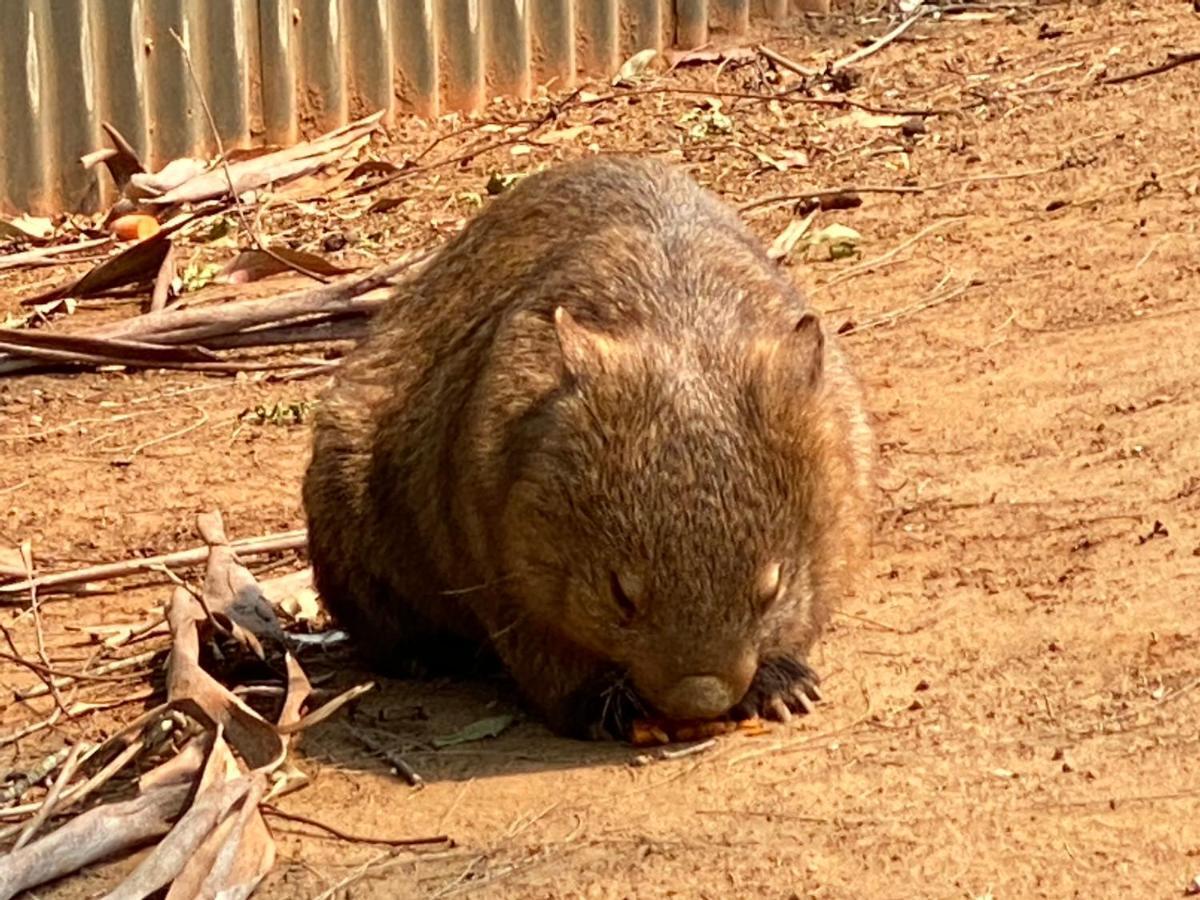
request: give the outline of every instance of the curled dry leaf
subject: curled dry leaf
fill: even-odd
[[[319,255],[280,246],[271,246],[268,252],[255,248],[241,251],[233,260],[222,269],[219,277],[222,281],[233,284],[250,283],[277,274],[298,269],[329,277],[351,273],[356,269],[337,266]]]
[[[281,646],[284,640],[283,630],[274,610],[255,578],[239,561],[226,536],[220,512],[202,513],[198,518],[198,528],[209,549],[203,595],[209,613],[228,621],[236,638],[262,658],[263,654],[260,639],[265,639]]]
[[[157,198],[200,176],[210,168],[209,161],[193,158],[179,158],[168,163],[155,173],[140,172],[132,174],[124,193],[128,199],[136,201]]]
[[[157,786],[128,801],[97,806],[77,816],[55,830],[18,851],[0,857],[0,900],[9,900],[21,892],[72,873],[88,865],[144,845],[167,833],[185,805],[192,789],[188,782]]]
[[[309,623],[317,621],[322,617],[318,594],[313,584],[313,574],[310,567],[302,570],[262,581],[260,585],[270,603],[294,621]]]
[[[234,748],[253,768],[271,768],[282,760],[286,751],[286,744],[275,728],[204,670],[199,663],[199,624],[207,619],[199,603],[185,588],[179,587],[174,590],[168,609],[167,617],[171,628],[173,643],[167,666],[167,689],[169,703],[210,727],[220,726]]]
[[[905,115],[871,113],[859,108],[853,108],[849,113],[832,119],[827,123],[828,127],[892,128],[902,127],[910,117]]]
[[[818,210],[814,210],[802,219],[793,219],[773,241],[767,251],[768,257],[774,260],[782,260],[789,256],[808,230]]]
[[[651,47],[637,52],[625,60],[612,80],[613,86],[629,86],[637,83],[650,67],[655,60],[660,58],[659,52]]]
[[[222,890],[253,888],[274,863],[275,848],[258,806],[266,787],[266,781],[262,773],[255,773],[238,808],[237,801],[217,817],[207,834],[193,836],[192,840],[178,842],[176,855],[163,854],[159,860],[162,864],[153,878],[144,879],[139,888],[146,888],[148,881],[157,881],[155,889],[171,882],[165,900],[189,900],[193,898],[218,896]],[[197,790],[194,806],[198,806],[230,784],[241,779],[242,773],[228,746],[217,734]],[[174,830],[159,847],[168,845],[176,835]],[[176,868],[178,856],[182,856],[182,866],[172,875],[169,870]],[[182,818],[177,828],[185,824]]]
[[[329,163],[355,152],[362,147],[383,116],[382,110],[315,139],[276,151],[214,167],[185,181],[153,198],[152,203],[163,205],[189,203],[229,196],[231,183],[236,195],[311,173]]]
[[[206,839],[235,806],[247,796],[253,786],[262,776],[243,776],[219,783],[206,790],[201,790],[190,807],[178,820],[167,835],[145,858],[128,878],[106,896],[105,900],[142,900],[169,884],[184,872],[188,863],[200,849]]]
[[[149,283],[155,278],[170,248],[170,236],[194,219],[194,215],[182,215],[163,225],[154,235],[140,240],[94,267],[76,281],[64,287],[54,289],[26,299],[21,302],[27,304],[68,296],[77,298],[94,296],[116,288],[132,284]]]
[[[26,571],[23,559],[19,549],[0,546],[0,580],[13,579],[22,579],[26,577]]]
[[[48,218],[22,215],[14,218],[0,218],[0,239],[16,241],[27,243],[44,243],[54,236],[54,227],[52,221]]]
[[[671,69],[694,65],[699,65],[717,62],[742,63],[753,61],[758,55],[758,51],[754,47],[740,46],[721,48],[708,46],[684,51],[670,50],[664,52],[664,56]]]
[[[581,124],[564,128],[552,130],[530,138],[531,142],[540,145],[550,145],[568,142],[587,137],[590,133],[593,126],[589,124]]]
[[[780,171],[786,171],[792,168],[800,168],[807,167],[809,163],[808,155],[802,151],[786,149],[775,151],[774,156],[756,148],[753,152],[757,159],[765,165]]]

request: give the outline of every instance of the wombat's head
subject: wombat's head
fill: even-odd
[[[742,699],[756,671],[760,654],[784,630],[804,632],[814,618],[810,565],[828,500],[819,474],[827,436],[821,424],[823,335],[812,314],[783,323],[776,333],[665,350],[663,337],[637,331],[616,333],[580,322],[559,308],[554,319],[563,362],[563,384],[521,425],[512,445],[513,484],[505,517],[506,567],[532,609],[581,646],[626,668],[636,692],[663,714],[675,718],[716,717]]]

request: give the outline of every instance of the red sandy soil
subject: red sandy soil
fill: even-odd
[[[422,897],[1175,897],[1200,871],[1200,221],[1199,64],[1107,87],[1084,82],[1149,66],[1200,42],[1200,20],[1189,3],[1141,0],[1062,6],[925,26],[861,64],[853,97],[896,108],[970,108],[933,117],[915,138],[829,107],[725,98],[733,132],[688,142],[680,119],[704,99],[671,92],[572,106],[539,133],[591,122],[591,130],[515,154],[498,128],[453,137],[430,152],[425,162],[480,148],[466,163],[423,169],[386,190],[405,201],[391,211],[340,219],[324,206],[276,210],[263,225],[314,251],[332,231],[350,239],[334,259],[388,259],[458,228],[495,172],[519,171],[600,148],[671,155],[737,205],[767,195],[838,185],[929,184],[1003,173],[1021,177],[960,183],[917,194],[864,193],[861,208],[820,212],[813,228],[838,222],[862,233],[860,259],[792,258],[791,271],[834,325],[858,325],[844,342],[865,383],[882,455],[878,540],[861,595],[845,607],[815,659],[828,698],[815,715],[760,736],[730,735],[705,754],[634,767],[630,748],[560,741],[525,716],[499,738],[433,751],[427,741],[486,716],[521,711],[504,682],[392,681],[303,738],[296,762],[313,780],[280,806],[364,836],[452,835],[455,849],[418,853],[323,838],[307,826],[271,818],[281,855],[260,896],[311,897],[359,874],[337,897]],[[0,381],[0,546],[30,540],[43,571],[196,545],[195,514],[219,506],[235,538],[303,526],[298,487],[309,449],[305,427],[239,422],[254,405],[314,401],[325,379],[286,382],[173,373],[103,373],[17,377]],[[113,594],[47,602],[44,625],[51,658],[68,667],[87,656],[78,625],[144,619],[169,589],[132,582]],[[23,767],[72,739],[100,737],[140,709],[136,703],[0,748],[0,770]],[[661,84],[748,93],[776,90],[754,66],[709,64],[672,72]],[[805,64],[846,54],[878,25],[831,36],[775,32],[765,40]],[[94,868],[37,894],[46,899],[98,896],[134,864],[134,858]],[[362,731],[405,753],[429,785],[414,793],[358,737]],[[407,125],[384,153],[400,160],[457,124]],[[796,213],[785,203],[745,213],[765,242],[773,239]],[[0,317],[48,276],[37,269],[0,281]],[[5,734],[51,709],[11,703],[0,720]],[[774,172],[755,155],[803,150],[809,166]],[[500,103],[478,121],[538,117],[545,100],[526,110]],[[30,685],[28,670],[3,664],[0,686]],[[23,654],[33,650],[29,616],[11,626]],[[142,690],[137,683],[90,686],[81,697]],[[74,324],[129,312],[78,310]],[[290,555],[274,562],[276,573],[303,563]],[[901,249],[871,269],[854,266]],[[367,677],[348,670],[335,685]],[[283,291],[284,278],[255,288]]]

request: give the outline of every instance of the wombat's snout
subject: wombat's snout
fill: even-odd
[[[702,719],[716,717],[726,712],[744,697],[757,667],[750,659],[731,672],[723,675],[708,674],[687,676],[678,679],[655,704],[663,714],[676,719]]]

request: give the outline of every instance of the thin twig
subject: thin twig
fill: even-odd
[[[418,789],[424,788],[425,782],[421,775],[396,751],[387,747],[370,735],[361,731],[356,731],[355,735],[362,744],[373,753],[377,753],[386,760],[409,785]]]
[[[1168,52],[1167,61],[1161,64],[1133,72],[1104,78],[1100,80],[1101,84],[1109,85],[1118,84],[1162,73],[1182,65],[1196,62],[1200,62],[1200,51],[1190,51],[1186,52]]]
[[[805,78],[811,78],[821,75],[821,70],[807,68],[781,53],[761,44],[756,46],[757,52],[779,67]]]
[[[40,589],[78,584],[84,582],[104,580],[153,571],[162,566],[182,566],[202,563],[208,558],[209,548],[205,546],[156,556],[97,565],[71,571],[38,576],[31,581],[0,585],[0,604],[10,602],[5,595],[26,593],[33,583]],[[301,529],[232,541],[230,545],[238,557],[243,557],[304,548],[307,542],[307,530]]]
[[[288,735],[300,732],[317,724],[328,718],[347,703],[372,690],[375,686],[373,682],[367,682],[351,688],[294,722],[278,725],[276,730],[282,735]]]
[[[140,738],[133,741],[96,774],[86,781],[68,790],[64,793],[60,804],[63,808],[77,804],[110,780],[144,748],[144,741]],[[0,819],[9,819],[24,816],[37,811],[42,804],[38,803],[4,809],[0,809]],[[81,754],[80,764],[95,752],[97,748],[89,748],[88,752]]]
[[[971,184],[1004,181],[1040,176],[1061,170],[1061,163],[1043,168],[1007,173],[996,173],[970,176],[922,185],[847,185],[835,188],[827,188],[792,194],[773,195],[753,200],[738,207],[739,213],[762,207],[789,202],[809,201],[849,193],[918,194]]]
[[[67,687],[79,680],[108,681],[126,681],[140,676],[135,675],[113,676],[113,673],[149,662],[160,652],[155,650],[103,664],[88,672],[53,675],[52,682],[58,687]],[[48,693],[48,688],[44,685],[15,693],[16,698],[23,700],[33,699]]]
[[[879,106],[841,96],[831,97],[796,96],[797,92],[806,89],[804,85],[798,85],[780,93],[719,90],[707,90],[669,86],[658,86],[615,91],[591,101],[591,105],[631,96],[664,95],[698,96],[771,102],[776,101],[785,104],[811,105],[838,108],[856,108],[869,113],[880,115],[899,115],[917,117],[957,114],[963,110],[954,107],[900,108]]]
[[[77,742],[71,748],[59,774],[51,786],[37,812],[24,827],[10,851],[15,852],[25,845],[54,812],[64,789],[76,772],[81,754],[89,746],[83,742]]]
[[[384,845],[394,847],[401,847],[451,843],[451,839],[446,835],[412,838],[387,838],[355,835],[321,821],[297,814],[287,812],[271,804],[264,804],[261,808],[266,813],[290,821],[316,828],[347,842]]]
[[[124,682],[141,677],[136,675],[99,675],[84,673],[75,673],[57,669],[42,663],[31,661],[13,653],[0,651],[0,658],[25,667],[38,674],[50,678],[56,678],[85,681],[106,682]],[[46,688],[39,696],[52,692],[48,684]]]
[[[835,72],[861,61],[888,46],[931,11],[930,7],[922,5],[908,18],[903,21],[892,30],[867,46],[847,56],[832,63],[830,71]]]
[[[180,36],[173,27],[168,30],[180,49],[192,83],[199,99],[216,146],[221,165],[225,175],[232,202],[242,228],[257,248],[265,254],[288,268],[322,283],[329,283],[327,278],[277,254],[264,243],[250,225],[240,198],[237,193],[221,136],[207,98],[197,75],[189,50]]]
[[[632,766],[643,766],[654,762],[684,758],[704,752],[716,746],[716,738],[712,738],[680,748],[665,748],[653,753],[639,754],[632,759]]]
[[[915,314],[946,303],[961,296],[973,287],[983,285],[983,280],[973,278],[952,289],[940,293],[941,285],[926,299],[896,309],[842,331],[840,335],[847,336],[886,324],[890,324]]]
[[[33,583],[34,571],[31,544],[27,540],[20,545],[20,553],[26,574],[26,578],[30,583],[29,591],[30,605],[34,626],[36,649],[43,668],[39,675],[52,697],[56,707],[63,711],[63,715],[70,716],[50,670],[50,661],[46,650],[37,584]]]
[[[962,221],[964,217],[956,216],[940,220],[924,228],[901,243],[891,250],[877,257],[865,261],[835,275],[826,282],[824,287],[828,287],[845,281],[870,271],[891,260],[901,252],[930,234],[948,225]]]

